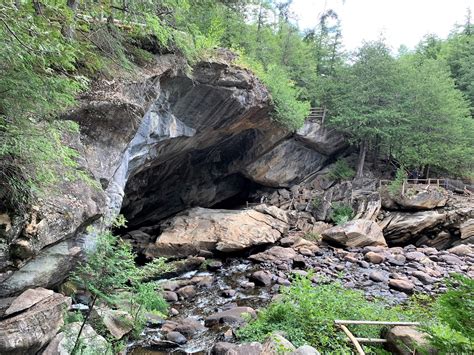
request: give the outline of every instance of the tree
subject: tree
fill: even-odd
[[[330,124],[349,135],[354,143],[359,146],[359,157],[357,168],[356,177],[362,177],[367,152],[370,146],[375,144],[386,137],[388,129],[393,125],[393,121],[398,117],[396,102],[399,86],[399,81],[395,59],[390,55],[390,51],[382,41],[365,43],[359,50],[355,57],[355,63],[341,80],[340,87],[341,96],[334,101],[335,114],[330,119]]]

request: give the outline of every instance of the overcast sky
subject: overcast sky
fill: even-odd
[[[338,14],[342,24],[343,43],[347,49],[351,50],[357,48],[363,40],[373,40],[379,38],[381,33],[391,47],[396,51],[402,43],[412,49],[426,33],[433,33],[443,38],[447,36],[456,23],[464,24],[468,6],[474,13],[474,0],[344,0],[293,0],[292,9],[301,28],[313,28],[317,22],[318,17],[325,7],[334,9]]]

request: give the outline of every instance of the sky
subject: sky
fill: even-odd
[[[323,10],[331,8],[335,10],[339,16],[342,26],[343,44],[347,50],[352,50],[360,46],[363,40],[376,40],[382,34],[389,46],[395,51],[403,44],[412,50],[427,33],[435,34],[442,38],[446,38],[456,23],[464,25],[468,7],[474,12],[474,0],[344,0],[294,0],[291,8],[301,29],[313,28],[317,22],[319,15]]]

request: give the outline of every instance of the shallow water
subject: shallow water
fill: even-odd
[[[180,312],[178,316],[169,318],[170,321],[179,318],[192,318],[203,324],[205,318],[231,305],[246,306],[258,309],[269,303],[272,295],[269,289],[264,287],[255,287],[247,289],[240,287],[241,282],[248,281],[248,274],[258,269],[258,267],[245,259],[231,259],[224,263],[223,267],[214,272],[192,271],[171,279],[163,280],[161,282],[185,280],[200,276],[210,276],[215,277],[210,288],[197,288],[197,295],[191,300],[182,300],[171,305]],[[147,327],[144,331],[142,340],[131,345],[127,354],[139,355],[158,354],[191,354],[202,355],[209,354],[213,346],[216,342],[224,340],[222,335],[230,326],[223,325],[209,328],[189,340],[186,344],[179,347],[167,349],[159,345],[164,338],[159,328]],[[227,298],[221,295],[222,291],[230,288],[238,291],[233,297]]]

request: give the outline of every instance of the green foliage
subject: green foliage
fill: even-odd
[[[321,206],[322,201],[322,197],[320,196],[315,196],[312,200],[311,202],[312,208],[316,210],[317,209]]]
[[[312,232],[307,232],[309,233],[305,233],[303,237],[304,239],[317,242],[321,241],[322,238],[320,234]]]
[[[290,129],[295,130],[301,127],[309,113],[310,103],[306,101],[299,101],[298,99],[300,92],[289,78],[284,69],[280,67],[271,65],[267,70],[264,75],[260,77],[271,93],[273,102],[275,106],[274,119],[279,122],[285,125]]]
[[[177,268],[173,264],[167,263],[167,258],[159,257],[161,258],[156,258],[142,267],[137,270],[137,278],[141,281],[145,281],[157,279],[162,274],[174,271]]]
[[[455,81],[450,77],[451,73],[444,60],[424,56],[418,53],[402,53],[399,58],[392,57],[389,48],[381,41],[364,44],[357,52],[353,64],[335,72],[337,79],[322,81],[329,86],[320,94],[330,105],[331,114],[328,119],[329,124],[346,134],[354,144],[368,147],[376,158],[389,155],[408,168],[428,166],[458,174],[468,174],[474,165],[474,122],[469,115],[469,105],[460,91],[456,89]]]
[[[332,205],[331,203],[331,208],[330,219],[335,223],[338,225],[342,225],[350,220],[354,217],[354,212],[351,206],[341,203],[333,203]]]
[[[64,318],[64,325],[66,325],[77,322],[82,322],[84,319],[84,317],[80,311],[74,311],[72,312],[66,312],[66,314]]]
[[[355,175],[355,170],[351,167],[349,165],[346,160],[342,159],[338,159],[335,163],[334,165],[329,172],[329,177],[334,180],[348,180],[352,179]]]
[[[290,78],[287,72],[282,66],[274,65],[270,65],[265,69],[261,63],[257,60],[251,59],[241,52],[236,62],[240,66],[251,69],[265,85],[268,89],[271,95],[274,106],[273,118],[291,130],[295,130],[301,127],[309,113],[310,105],[309,101],[303,101],[298,98],[301,96],[301,89],[295,86],[295,84]]]
[[[137,270],[134,259],[134,255],[131,250],[131,246],[127,243],[123,242],[109,231],[107,231],[98,236],[93,250],[87,253],[87,261],[81,264],[73,274],[73,280],[78,283],[81,287],[100,299],[113,303],[116,289],[130,289],[129,280],[133,280],[136,276]]]
[[[163,316],[167,309],[167,304],[160,293],[156,291],[157,287],[154,283],[145,281],[151,276],[156,277],[170,269],[165,263],[163,259],[157,259],[143,268],[139,268],[135,263],[135,257],[129,244],[114,236],[108,231],[98,235],[94,249],[87,253],[86,261],[79,265],[72,275],[72,279],[93,295],[93,301],[89,313],[91,312],[96,300],[101,300],[114,307],[123,303],[123,295],[126,294],[129,307],[128,311],[133,317],[134,336],[138,336],[145,325],[144,312],[155,312]],[[88,315],[83,321],[88,321]],[[123,219],[118,220],[123,224]]]
[[[407,175],[404,168],[402,167],[401,167],[397,169],[395,180],[391,181],[387,188],[388,191],[391,196],[401,195],[401,192],[404,180],[406,179]]]
[[[367,301],[362,292],[346,289],[339,283],[335,283],[313,287],[309,278],[300,278],[293,282],[292,286],[283,290],[283,297],[279,300],[272,303],[259,314],[256,320],[252,322],[237,332],[239,339],[246,341],[263,341],[271,332],[282,331],[295,346],[309,344],[326,353],[351,353],[352,349],[346,341],[346,335],[334,325],[334,319],[371,320],[398,321],[412,319],[416,315],[410,311],[397,307],[390,308],[380,300]],[[376,338],[380,336],[381,327],[360,325],[354,330],[358,336]],[[380,348],[364,346],[366,353],[380,352]]]
[[[432,344],[443,353],[472,353],[474,350],[474,280],[468,277],[460,275],[454,275],[448,281],[448,291],[440,296],[439,296],[434,305],[434,309],[437,317],[437,322],[430,326],[424,327],[429,335]]]

